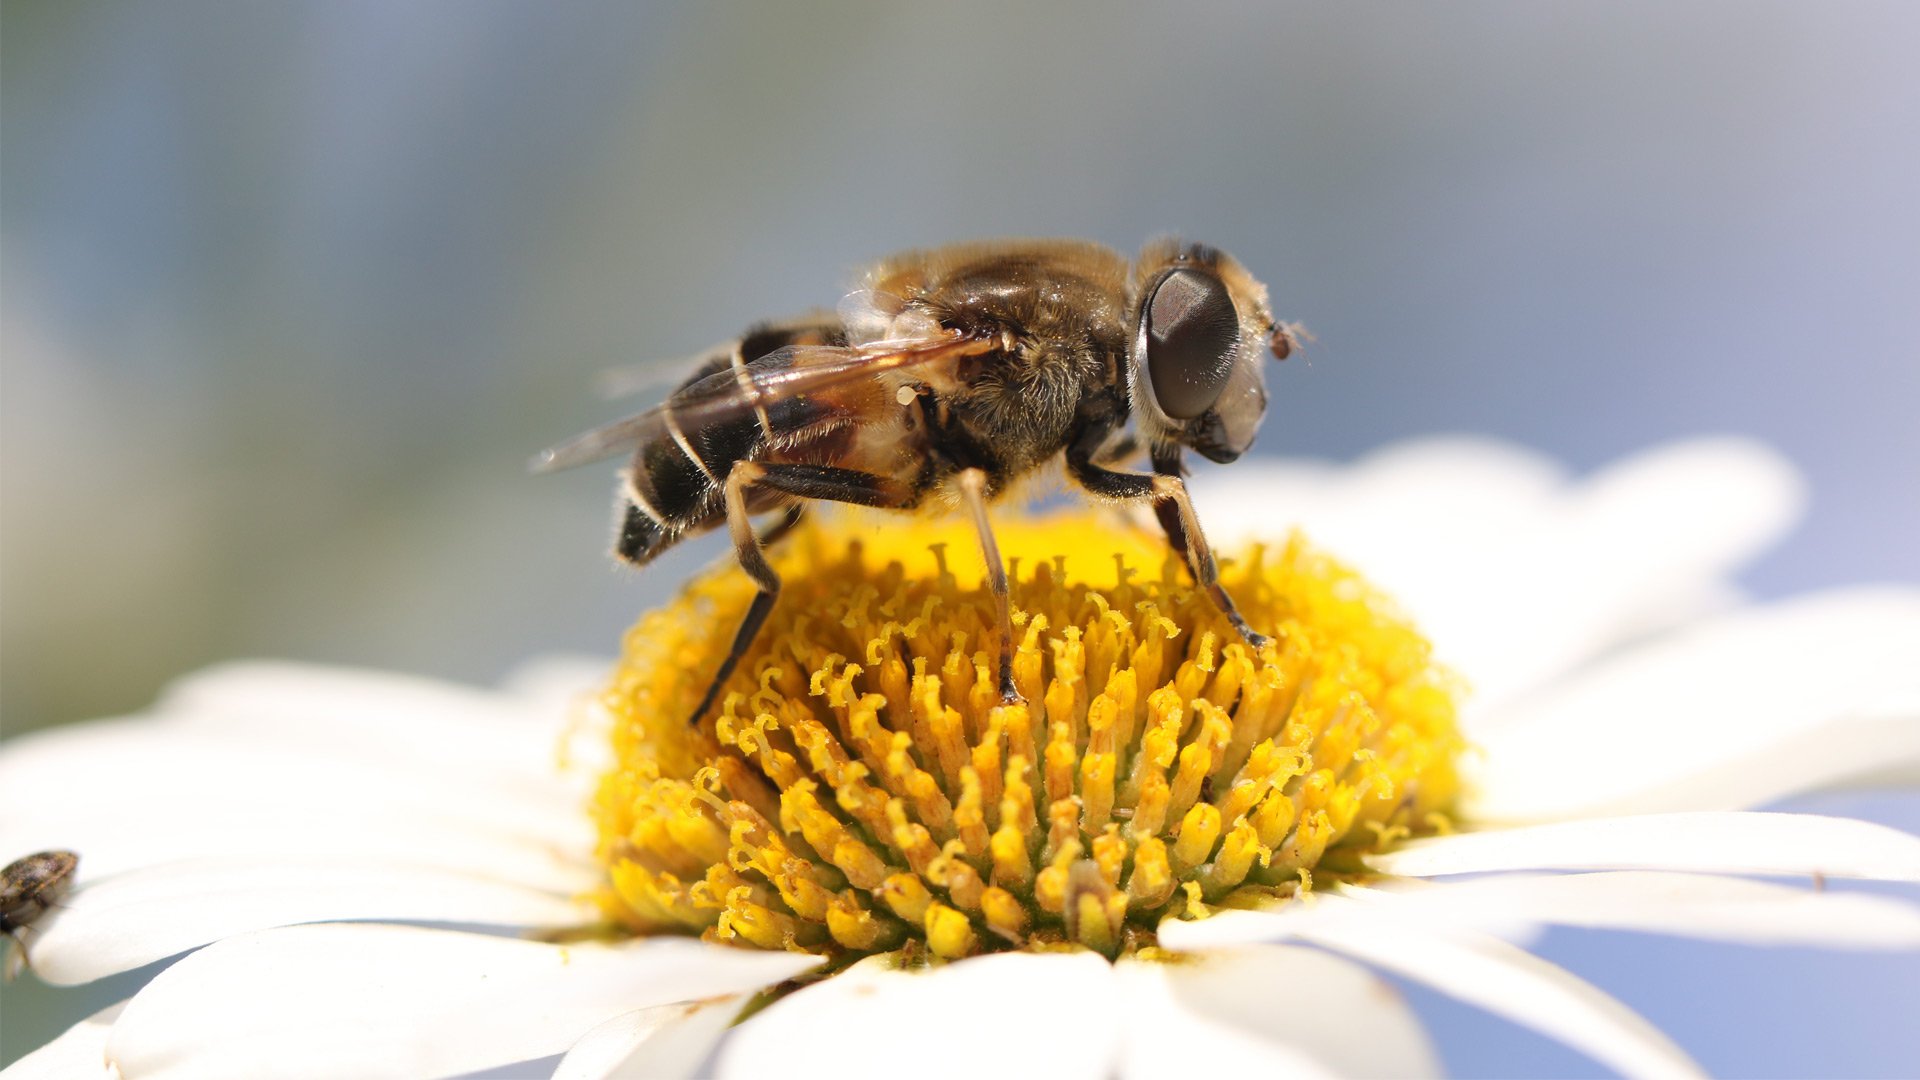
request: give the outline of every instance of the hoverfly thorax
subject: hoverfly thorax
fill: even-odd
[[[1217,463],[1232,462],[1251,446],[1267,407],[1262,360],[1276,329],[1263,287],[1229,256],[1208,247],[1161,242],[1147,248],[1136,265],[1131,309],[1134,330],[1128,368],[1129,388],[1137,422],[1149,441],[1185,445]]]

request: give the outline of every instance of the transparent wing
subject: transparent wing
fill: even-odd
[[[771,321],[749,330],[746,335],[719,342],[690,356],[651,359],[603,371],[595,383],[601,397],[608,399],[622,398],[660,389],[670,392],[685,380],[688,372],[730,358],[737,350],[767,336],[787,337],[789,344],[823,344],[845,324],[833,313],[814,311],[789,319]],[[770,351],[775,346],[768,344],[765,351]]]
[[[876,342],[862,347],[791,346],[770,352],[747,365],[742,371],[724,370],[682,389],[656,408],[602,426],[539,453],[529,465],[534,472],[545,473],[574,467],[623,453],[667,432],[671,423],[685,432],[790,398],[821,391],[897,369],[986,353],[1002,347],[998,335],[948,331],[934,337]]]
[[[687,373],[719,356],[730,354],[736,343],[730,340],[712,346],[689,356],[651,359],[610,368],[599,373],[595,380],[595,390],[602,399],[615,400],[634,396],[661,388],[671,388],[686,377]]]

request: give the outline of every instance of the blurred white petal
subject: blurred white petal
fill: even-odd
[[[187,856],[243,851],[320,853],[326,851],[396,850],[387,830],[426,830],[468,838],[449,852],[413,844],[414,857],[426,863],[500,874],[535,874],[532,883],[557,889],[577,887],[582,874],[591,874],[592,827],[568,788],[527,778],[520,785],[446,766],[396,760],[365,748],[271,745],[237,733],[147,718],[84,724],[12,740],[0,760],[0,838],[10,851],[64,848],[81,852],[81,880]],[[506,856],[490,866],[456,863],[471,846]],[[322,834],[320,851],[295,846],[303,823]]]
[[[1437,837],[1409,842],[1398,849],[1368,857],[1369,866],[1380,872],[1413,878],[1493,871],[1643,869],[1920,881],[1920,838],[1884,826],[1857,820],[1801,814],[1742,812],[1692,812],[1574,821]]]
[[[1378,553],[1398,552],[1400,564],[1421,547],[1415,534],[1398,515],[1436,506],[1470,508],[1474,514],[1444,515],[1433,523],[1453,536],[1484,528],[1488,537],[1529,519],[1551,504],[1567,481],[1565,470],[1541,454],[1507,442],[1467,435],[1445,435],[1409,439],[1376,450],[1347,465],[1301,459],[1250,458],[1229,469],[1202,470],[1193,485],[1209,535],[1236,542],[1276,539],[1293,527],[1333,531]]]
[[[272,857],[238,859],[181,861],[130,872],[76,889],[37,925],[32,954],[36,973],[52,984],[73,985],[132,969],[206,943],[245,932],[300,923],[351,920],[420,921],[517,929],[553,929],[591,924],[597,915],[591,906],[570,897],[444,870],[361,859]]]
[[[350,804],[275,808],[247,816],[245,809],[221,805],[215,792],[211,798],[159,804],[133,820],[118,810],[75,808],[49,820],[19,820],[0,824],[0,851],[66,849],[82,853],[76,879],[84,883],[186,859],[258,857],[271,858],[288,853],[325,858],[358,858],[436,868],[563,893],[577,893],[597,885],[601,872],[587,859],[588,850],[506,836],[468,822],[436,820],[424,814],[394,813],[381,806]]]
[[[1125,1026],[1119,1071],[1121,1077],[1152,1078],[1183,1075],[1288,1077],[1335,1076],[1437,1077],[1444,1071],[1417,1017],[1388,983],[1358,965],[1318,950],[1276,945],[1255,945],[1198,954],[1173,963],[1122,962],[1116,967],[1124,991],[1124,1015],[1138,1021]]]
[[[161,717],[256,744],[294,746],[339,756],[366,753],[397,764],[429,764],[443,771],[457,769],[469,777],[548,789],[559,782],[553,767],[553,751],[567,714],[547,701],[399,673],[280,661],[249,661],[216,665],[173,683],[155,706]]]
[[[1816,729],[1788,736],[1743,755],[1731,755],[1690,775],[1635,791],[1631,794],[1591,806],[1578,815],[1570,815],[1563,809],[1528,814],[1496,813],[1501,805],[1517,810],[1532,792],[1520,793],[1513,801],[1491,800],[1484,821],[1495,823],[1570,816],[1606,816],[1759,806],[1793,795],[1861,787],[1892,788],[1920,786],[1920,702],[1890,701],[1881,706],[1862,708]]]
[[[1475,718],[1629,637],[1690,617],[1727,597],[1726,577],[1796,519],[1805,496],[1796,470],[1771,450],[1746,440],[1713,437],[1673,444],[1630,457],[1570,487],[1545,459],[1497,442],[1468,438],[1437,438],[1399,444],[1363,459],[1348,469],[1246,464],[1197,481],[1195,499],[1210,533],[1223,540],[1276,539],[1298,524],[1314,543],[1362,570],[1421,624],[1441,660],[1462,672],[1473,685]]]
[[[583,696],[596,695],[604,689],[616,662],[615,657],[551,653],[514,665],[500,681],[498,689],[523,703],[534,714],[547,716],[564,715],[564,710]]]
[[[442,761],[379,752],[371,747],[263,737],[240,721],[207,717],[185,722],[163,716],[92,723],[28,735],[12,742],[0,766],[6,785],[3,804],[8,810],[32,808],[48,817],[71,805],[133,805],[159,792],[173,799],[210,798],[201,788],[217,780],[221,793],[239,788],[270,809],[276,800],[264,797],[282,789],[288,797],[331,794],[334,801],[357,796],[400,809],[421,808],[527,835],[564,834],[572,791],[553,780],[553,743],[543,741],[541,756],[505,776],[471,768],[455,754]],[[85,784],[73,780],[82,762],[90,766]]]
[[[779,1075],[892,1078],[906,1071],[917,1077],[982,1077],[1011,1072],[1053,1078],[1110,1076],[1123,1019],[1120,994],[1112,964],[1094,953],[1015,953],[981,955],[926,971],[893,971],[885,958],[871,959],[775,1003],[736,1030],[719,1051],[719,1074],[724,1077],[759,1078]]]
[[[1820,594],[1715,619],[1673,637],[1647,642],[1522,703],[1509,722],[1488,725],[1474,734],[1485,755],[1468,759],[1476,783],[1465,809],[1477,820],[1527,820],[1639,809],[1725,809],[1760,803],[1888,764],[1920,758],[1920,722],[1870,725],[1896,696],[1910,702],[1920,698],[1920,590],[1879,587]],[[1864,730],[1827,730],[1853,720],[1869,721]]]
[[[272,930],[232,937],[192,954],[160,974],[128,1004],[108,1042],[108,1057],[127,1077],[422,1077],[473,1071],[559,1054],[605,1020],[637,1008],[746,991],[784,979],[819,962],[818,957],[727,948],[680,939],[655,939],[614,946],[548,944],[454,932],[380,925],[325,924]]]

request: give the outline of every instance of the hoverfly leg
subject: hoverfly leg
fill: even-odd
[[[1154,513],[1173,551],[1190,569],[1193,565],[1179,506],[1171,500],[1154,499],[1153,504]],[[1180,446],[1157,446],[1150,452],[1155,474],[1165,476],[1184,477],[1185,471]]]
[[[1201,528],[1189,497],[1184,479],[1178,476],[1158,475],[1152,479],[1156,500],[1156,513],[1176,550],[1181,550],[1196,581],[1209,595],[1249,647],[1257,652],[1263,650],[1271,640],[1268,636],[1255,631],[1243,619],[1231,597],[1219,582],[1217,562]],[[1179,526],[1179,537],[1169,525],[1169,518]],[[1169,504],[1175,508],[1171,516],[1161,509]]]
[[[738,461],[729,472],[724,487],[728,528],[741,567],[760,589],[742,619],[728,652],[689,722],[696,725],[716,701],[724,684],[754,640],[771,611],[781,588],[781,579],[765,558],[762,546],[778,539],[798,522],[805,507],[791,507],[763,538],[754,535],[746,503],[746,488],[763,487],[801,498],[880,507],[897,507],[904,504],[896,486],[880,477],[850,469],[802,464]]]
[[[990,525],[986,505],[987,473],[977,467],[960,470],[956,478],[979,535],[990,587],[997,605],[999,626],[998,657],[998,680],[1001,699],[1005,704],[1023,700],[1014,682],[1012,665],[1013,639],[1009,586],[1003,561]]]
[[[1155,475],[1113,471],[1098,465],[1079,447],[1069,448],[1068,468],[1075,481],[1100,497],[1133,502],[1150,501],[1172,549],[1184,560],[1199,587],[1205,590],[1248,646],[1256,651],[1264,649],[1272,639],[1248,626],[1218,578],[1218,566],[1193,509],[1183,477],[1177,474],[1177,459],[1169,459],[1169,465]]]
[[[741,568],[759,589],[744,615],[729,649],[688,723],[695,726],[712,706],[722,687],[754,640],[772,608],[781,588],[781,579],[764,557],[759,538],[754,534],[745,499],[745,487],[760,480],[764,471],[760,464],[743,461],[735,464],[728,474],[723,488],[729,531]]]
[[[1183,563],[1192,568],[1192,557],[1190,553],[1185,530],[1178,506],[1170,501],[1155,501],[1153,507],[1156,518],[1161,526],[1170,547]]]

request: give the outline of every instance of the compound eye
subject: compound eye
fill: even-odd
[[[1214,405],[1230,377],[1238,350],[1239,318],[1225,286],[1213,273],[1184,267],[1169,272],[1157,283],[1144,311],[1141,334],[1153,396],[1162,411],[1171,419],[1188,420],[1201,415]]]

